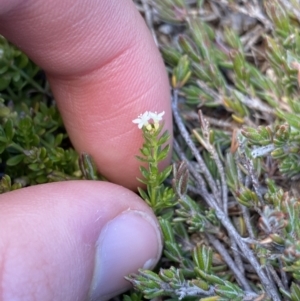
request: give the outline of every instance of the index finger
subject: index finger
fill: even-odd
[[[168,79],[162,59],[144,22],[131,0],[82,1],[78,0],[40,0],[16,1],[7,0],[0,3],[0,33],[23,50],[32,59],[45,70],[64,122],[72,142],[77,151],[89,153],[94,159],[101,173],[114,182],[133,189],[137,186],[136,178],[139,174],[139,163],[135,158],[142,143],[142,134],[132,122],[138,115],[146,111],[165,112],[165,127],[172,133],[170,98]]]

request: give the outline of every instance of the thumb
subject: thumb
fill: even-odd
[[[86,181],[72,181],[68,182],[53,183],[26,188],[1,195],[0,207],[0,276],[2,284],[1,300],[54,300],[58,301],[79,300],[106,300],[128,289],[130,285],[123,277],[142,268],[152,268],[159,259],[162,247],[160,232],[156,219],[151,210],[136,194],[124,188],[111,183]]]

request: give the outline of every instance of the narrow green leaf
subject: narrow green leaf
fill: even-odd
[[[209,282],[212,284],[215,284],[224,285],[224,280],[223,280],[215,275],[208,274],[206,273],[202,270],[197,267],[196,266],[195,270],[199,275],[200,277]]]
[[[159,139],[158,138],[157,145],[162,145],[167,142],[170,137],[170,133],[169,135],[168,131],[165,131]]]
[[[207,247],[203,245],[199,245],[194,249],[193,254],[193,259],[196,265],[202,270],[206,273],[210,274],[211,270],[212,262],[212,252],[211,248]]]
[[[6,164],[9,166],[15,166],[19,164],[25,157],[25,155],[24,154],[20,154],[15,156],[14,156],[10,158],[6,161]]]
[[[170,150],[170,146],[169,144],[165,146],[159,153],[157,157],[157,161],[159,162],[165,160],[163,159],[167,158],[168,155]]]
[[[175,239],[173,230],[171,225],[170,222],[165,219],[161,218],[159,218],[159,222],[161,227],[164,238],[165,241],[169,241],[170,242],[175,243]]]
[[[291,286],[291,297],[292,301],[300,301],[300,289],[299,285],[298,285],[293,282]]]
[[[138,187],[138,191],[141,197],[146,201],[150,200],[149,199],[149,196],[147,194],[142,188]]]
[[[11,119],[8,119],[5,124],[4,127],[5,134],[8,142],[9,144],[12,140],[14,135],[13,123]]]

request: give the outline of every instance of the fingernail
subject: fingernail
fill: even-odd
[[[124,279],[125,276],[135,272],[140,268],[149,269],[153,268],[159,259],[162,249],[162,240],[159,228],[155,221],[145,213],[140,211],[128,210],[119,215],[108,223],[102,230],[96,245],[95,266],[92,284],[90,292],[90,300],[107,300],[116,295],[127,290],[130,286],[129,282]]]

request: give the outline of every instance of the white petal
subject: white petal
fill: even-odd
[[[135,123],[140,123],[141,119],[136,119],[131,122]]]
[[[162,120],[162,116],[166,113],[164,111],[158,114],[157,112],[152,113],[154,112],[149,112],[150,117],[152,118],[154,122],[160,122],[158,121]]]
[[[161,119],[162,121],[162,116],[166,113],[164,111],[162,112],[157,115],[160,121]]]
[[[147,110],[145,113],[139,115],[138,118],[133,120],[132,122],[138,124],[138,128],[140,129],[145,125],[147,125],[150,118],[149,113]]]

